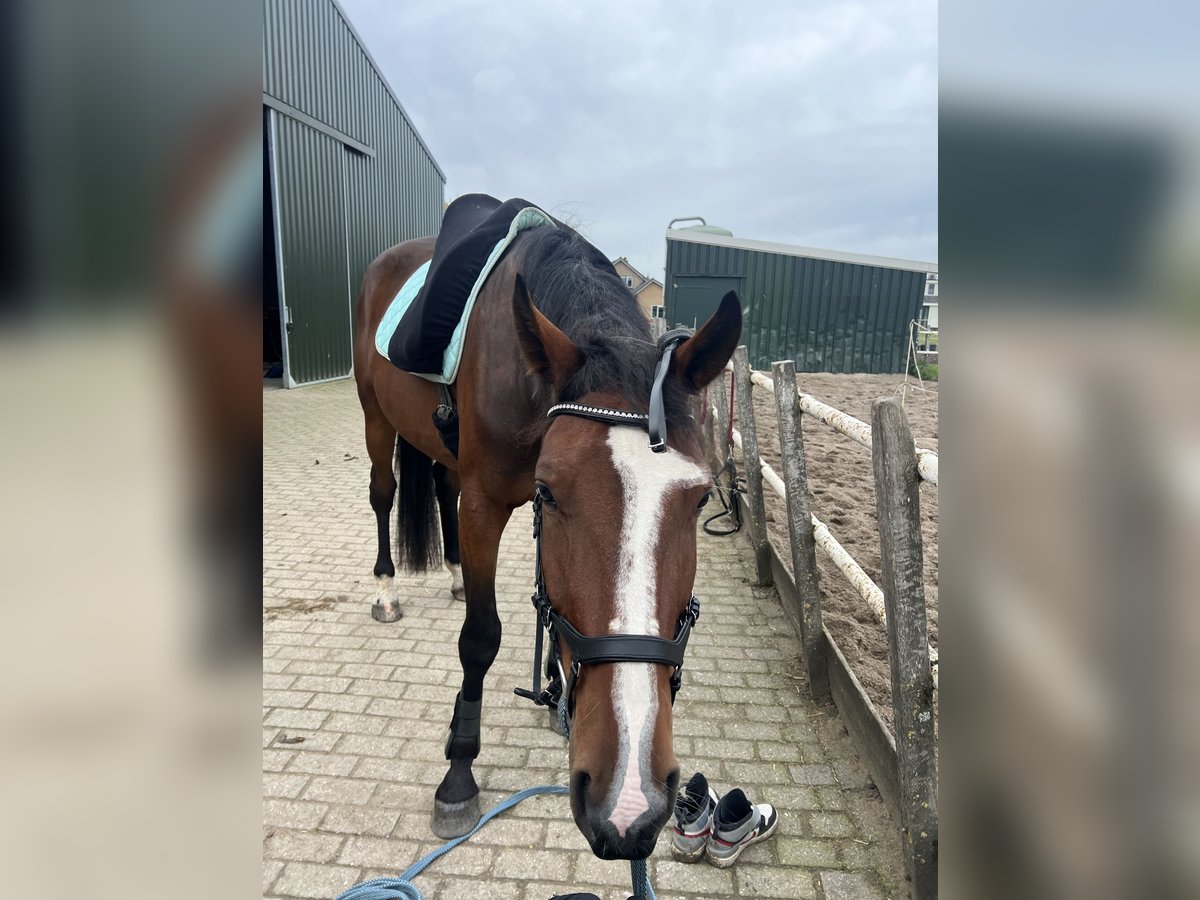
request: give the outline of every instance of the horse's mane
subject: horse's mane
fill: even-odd
[[[555,228],[541,227],[523,233],[520,243],[520,267],[537,309],[576,343],[586,357],[583,366],[564,386],[556,400],[573,401],[593,392],[616,392],[635,411],[647,410],[658,354],[647,320],[638,303],[609,260],[574,230],[564,226]],[[664,404],[668,421],[680,422],[690,415],[688,396],[674,378],[664,384]]]

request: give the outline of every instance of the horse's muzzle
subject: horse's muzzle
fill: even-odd
[[[589,798],[591,779],[587,772],[576,772],[571,779],[571,805],[578,826],[598,858],[610,860],[647,859],[653,851],[660,833],[670,817],[678,788],[679,774],[677,768],[668,775],[664,791],[653,791],[647,797],[648,809],[621,833],[608,817],[611,811],[605,801],[595,802]]]

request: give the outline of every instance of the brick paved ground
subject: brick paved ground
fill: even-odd
[[[428,828],[433,791],[446,770],[441,747],[461,675],[455,646],[463,607],[451,599],[447,573],[403,580],[406,618],[387,626],[370,619],[376,529],[366,495],[369,465],[363,445],[361,416],[352,381],[264,394],[264,670],[263,679],[264,897],[329,898],[361,879],[397,873],[440,843]],[[752,590],[748,581],[754,563],[741,539],[701,536],[696,591],[703,601],[703,615],[689,645],[684,684],[675,712],[676,749],[686,778],[698,768],[722,791],[736,785],[780,808],[781,824],[775,839],[748,849],[730,870],[671,861],[665,834],[650,863],[651,879],[660,897],[864,898],[904,897],[898,833],[835,715],[815,708],[800,692],[798,645],[773,591]],[[628,896],[628,865],[595,859],[574,826],[565,797],[538,797],[504,815],[416,879],[428,900],[511,898],[542,900],[569,889],[594,891],[606,900]],[[497,582],[504,643],[486,682],[482,752],[474,767],[485,809],[519,788],[566,780],[566,744],[548,728],[546,714],[512,694],[512,686],[528,683],[533,630],[530,520],[527,509],[517,512],[504,537]]]

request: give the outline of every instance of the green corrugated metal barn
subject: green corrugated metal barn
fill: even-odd
[[[363,273],[376,254],[400,241],[437,233],[442,216],[445,176],[336,0],[265,0],[263,61],[265,250],[264,301],[264,367],[281,363],[283,384],[290,387],[349,376],[352,370],[354,308]]]
[[[668,229],[664,301],[667,323],[694,327],[710,316],[727,290],[737,290],[744,312],[743,343],[747,345],[752,367],[766,371],[774,361],[793,358],[798,371],[849,373],[902,373],[910,322],[918,318],[923,299],[926,275],[938,272],[937,264],[822,250],[738,238],[706,229]]]

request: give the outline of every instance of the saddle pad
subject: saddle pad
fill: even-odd
[[[413,372],[433,382],[451,384],[456,378],[465,341],[467,324],[476,299],[485,282],[505,251],[521,231],[543,226],[557,227],[557,221],[537,207],[529,206],[520,210],[511,220],[507,232],[493,247],[471,289],[442,356],[440,372]],[[375,335],[375,347],[380,354],[394,362],[390,349],[397,343],[394,339],[405,315],[413,305],[425,284],[431,267],[432,259],[415,271],[403,285],[382,318]]]

